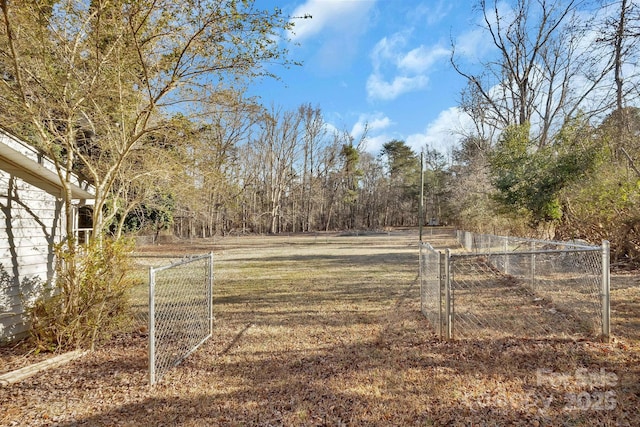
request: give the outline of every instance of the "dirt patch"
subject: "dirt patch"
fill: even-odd
[[[21,341],[19,342],[0,346],[0,374],[6,373],[18,369],[22,368],[30,364],[38,363],[53,356],[48,353],[35,353],[32,347],[26,341]]]
[[[151,248],[154,253],[215,253],[215,334],[202,347],[164,377],[156,387],[147,386],[146,337],[143,330],[118,336],[108,345],[69,364],[0,390],[0,425],[112,426],[163,425],[257,425],[261,426],[380,425],[640,425],[640,387],[638,326],[640,291],[636,276],[612,277],[612,313],[614,342],[606,344],[591,341],[505,338],[443,342],[437,339],[419,311],[417,233],[406,232],[363,236],[325,235],[223,239]],[[446,234],[430,238],[451,238]]]

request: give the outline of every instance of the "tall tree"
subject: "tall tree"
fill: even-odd
[[[380,157],[387,171],[388,177],[388,186],[385,225],[415,225],[418,211],[417,206],[420,189],[420,162],[418,156],[403,140],[393,140],[384,144],[380,153]]]
[[[359,202],[359,189],[362,172],[360,168],[360,159],[367,132],[364,132],[357,144],[354,144],[354,138],[346,131],[334,132],[332,142],[324,149],[322,175],[324,201],[321,216],[324,229],[352,229],[358,226],[357,219],[357,214]]]
[[[294,167],[300,154],[300,146],[299,141],[302,116],[299,111],[283,111],[275,106],[269,113],[265,114],[260,122],[261,131],[257,135],[252,144],[252,151],[255,161],[251,162],[257,170],[258,181],[264,184],[264,215],[269,219],[267,229],[268,233],[277,233],[281,231],[286,197],[292,186],[295,178]]]
[[[565,117],[572,117],[579,109],[596,108],[585,104],[590,95],[602,82],[608,70],[591,66],[590,52],[584,48],[587,33],[583,30],[585,23],[577,21],[577,8],[583,2],[576,0],[541,0],[534,2],[527,0],[517,0],[511,9],[504,10],[504,2],[480,0],[479,6],[490,41],[498,53],[496,58],[481,64],[479,74],[465,71],[459,60],[452,54],[452,63],[456,71],[466,79],[468,84],[463,100],[463,109],[476,114],[473,119],[482,121],[494,128],[500,130],[508,126],[530,126],[532,140],[540,147],[547,145],[562,126]],[[573,83],[580,78],[580,84]]]
[[[96,201],[93,220],[95,233],[100,235],[105,227],[104,210],[120,167],[149,134],[160,131],[166,122],[162,117],[188,103],[191,112],[211,100],[211,94],[226,86],[251,78],[271,74],[262,67],[267,62],[286,61],[275,37],[289,23],[280,13],[258,10],[250,0],[226,2],[191,0],[177,2],[170,0],[131,0],[79,2],[74,0],[39,2],[13,2],[1,0],[0,55],[3,73],[0,89],[6,123],[29,124],[18,129],[57,162],[62,183],[66,186],[65,197],[71,207],[70,174],[79,163],[96,189]]]
[[[484,232],[493,231],[491,227],[495,217],[491,194],[495,191],[490,179],[489,158],[491,147],[491,142],[482,138],[469,136],[463,139],[459,147],[453,151],[453,163],[451,170],[450,190],[452,195],[448,202],[452,207],[453,212],[452,219],[459,227]]]
[[[367,152],[363,152],[360,157],[360,167],[362,171],[362,176],[360,190],[360,210],[362,217],[361,222],[364,228],[369,229],[377,229],[382,227],[384,223],[384,218],[385,196],[387,188],[386,182],[387,182],[383,167],[373,154]]]
[[[424,165],[425,169],[424,171],[425,177],[424,182],[425,186],[424,193],[426,199],[425,204],[425,215],[428,220],[436,219],[439,222],[445,220],[450,216],[448,206],[450,180],[447,162],[443,154],[436,150],[428,148],[423,153]]]
[[[326,142],[325,140],[327,132],[326,126],[320,108],[314,108],[309,105],[304,105],[300,107],[300,112],[302,116],[303,159],[302,174],[302,182],[300,188],[300,201],[301,231],[308,231],[314,227],[313,214],[317,205],[317,201],[316,197],[318,184],[317,176],[320,152]]]
[[[634,161],[629,151],[640,147],[631,147],[627,146],[634,140],[634,135],[631,131],[634,110],[629,108],[640,95],[637,89],[638,81],[640,74],[636,71],[638,62],[640,58],[639,48],[640,42],[640,7],[632,0],[620,0],[609,5],[609,9],[614,8],[616,12],[605,19],[601,37],[598,38],[598,42],[604,45],[606,51],[610,52],[615,86],[615,104],[610,106],[614,111],[607,121],[615,123],[613,138],[614,140],[613,152],[616,157],[623,155],[630,163]]]
[[[263,109],[236,91],[229,90],[219,92],[216,96],[217,101],[211,103],[205,108],[201,117],[191,124],[193,128],[191,137],[184,142],[184,157],[189,161],[184,164],[187,174],[191,176],[191,182],[187,187],[193,187],[193,192],[181,191],[177,196],[184,212],[197,219],[200,236],[208,237],[225,228],[224,223],[235,215],[234,208],[243,189],[242,184],[238,182],[236,174],[238,167],[240,146],[250,139],[254,127]]]
[[[343,223],[345,228],[352,229],[357,226],[356,218],[359,190],[359,181],[363,171],[359,168],[360,152],[357,146],[354,146],[350,138],[349,142],[342,145],[341,156],[342,162],[341,181],[341,185],[339,189],[342,195],[343,217]]]

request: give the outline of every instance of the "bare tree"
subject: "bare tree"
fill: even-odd
[[[320,108],[313,108],[309,105],[304,105],[300,107],[300,114],[302,115],[303,151],[302,182],[300,188],[300,203],[301,227],[302,231],[309,231],[315,226],[313,218],[315,209],[317,202],[318,179],[317,178],[320,152],[326,142],[325,140],[327,132],[325,123]]]
[[[193,129],[188,140],[183,143],[184,167],[191,178],[176,195],[180,210],[193,216],[203,238],[207,237],[225,229],[225,222],[231,221],[237,214],[235,210],[238,199],[244,190],[243,183],[238,182],[237,173],[240,161],[239,150],[240,146],[249,140],[262,109],[250,100],[245,100],[241,93],[233,91],[220,91],[216,96],[218,101],[210,103],[203,111],[203,115],[196,121],[190,123]]]
[[[451,61],[456,71],[468,80],[468,86],[463,98],[463,109],[471,114],[473,118],[497,129],[503,129],[510,125],[521,125],[530,124],[534,131],[532,138],[540,147],[548,144],[555,132],[559,130],[566,117],[571,117],[581,108],[585,108],[589,95],[602,83],[608,68],[595,67],[586,45],[589,33],[585,29],[585,23],[578,20],[577,9],[583,2],[576,0],[565,1],[555,0],[518,0],[513,8],[507,12],[502,9],[503,4],[495,0],[490,4],[485,0],[481,0],[479,4],[485,28],[498,54],[496,59],[480,65],[480,72],[475,74],[465,71],[455,55],[455,46]]]
[[[615,104],[610,106],[614,111],[611,118],[614,122],[614,144],[612,150],[616,156],[622,155],[629,163],[631,167],[635,168],[634,160],[629,152],[640,149],[640,147],[633,147],[634,136],[632,129],[634,110],[630,107],[639,96],[638,90],[640,74],[636,71],[640,54],[638,50],[640,43],[640,8],[634,0],[621,0],[602,6],[616,11],[604,19],[602,34],[598,41],[610,55],[615,86]]]
[[[294,168],[300,154],[300,127],[302,119],[300,111],[283,111],[273,107],[270,112],[266,114],[260,122],[261,130],[252,143],[252,153],[255,160],[250,162],[257,170],[258,181],[264,184],[264,193],[265,213],[268,219],[267,232],[272,233],[278,233],[281,229],[284,211],[284,202],[296,178]]]
[[[616,88],[616,109],[620,111],[625,107],[624,101],[630,91],[625,88],[625,77],[623,74],[623,66],[629,62],[633,65],[637,65],[639,55],[637,50],[640,43],[640,9],[636,3],[632,0],[621,0],[617,3],[619,4],[618,13],[615,19],[611,19],[606,22],[607,26],[613,29],[612,36],[608,37],[602,37],[602,41],[611,43],[613,47],[614,77]],[[632,82],[636,75],[627,77],[628,82]]]
[[[362,178],[360,184],[360,208],[361,222],[365,228],[372,229],[380,228],[384,225],[385,215],[385,208],[388,195],[388,186],[383,166],[374,155],[364,151],[360,156],[360,167],[362,171]]]

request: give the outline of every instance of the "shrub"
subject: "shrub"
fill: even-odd
[[[32,337],[38,350],[50,351],[83,348],[94,348],[96,344],[110,337],[127,318],[128,312],[128,301],[127,292],[134,283],[128,274],[130,268],[129,255],[132,249],[132,241],[123,239],[115,240],[97,239],[86,246],[78,247],[72,242],[63,243],[56,248],[56,278],[53,286],[47,286],[29,310],[32,323]]]
[[[566,214],[559,230],[562,238],[583,238],[596,243],[603,239],[610,240],[612,262],[625,266],[636,268],[640,265],[640,214],[637,209],[640,204],[640,178],[630,173],[623,167],[617,166],[612,162],[604,164],[597,173],[589,179],[568,188],[564,195],[564,201]]]

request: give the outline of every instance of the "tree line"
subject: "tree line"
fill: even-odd
[[[324,120],[321,109],[307,104],[291,112],[275,107],[269,110],[256,107],[250,123],[227,117],[238,113],[229,110],[219,111],[188,133],[188,139],[181,135],[180,150],[173,152],[167,162],[175,162],[178,173],[171,180],[149,181],[144,190],[155,188],[153,198],[144,198],[130,213],[123,225],[134,230],[146,224],[156,231],[164,227],[170,228],[181,237],[208,237],[233,233],[270,233],[327,231],[358,229],[378,229],[395,226],[417,226],[418,220],[420,173],[418,156],[402,141],[388,141],[377,155],[365,151],[366,133],[356,142],[347,131],[336,131]],[[188,166],[180,165],[181,159],[188,159]]]

